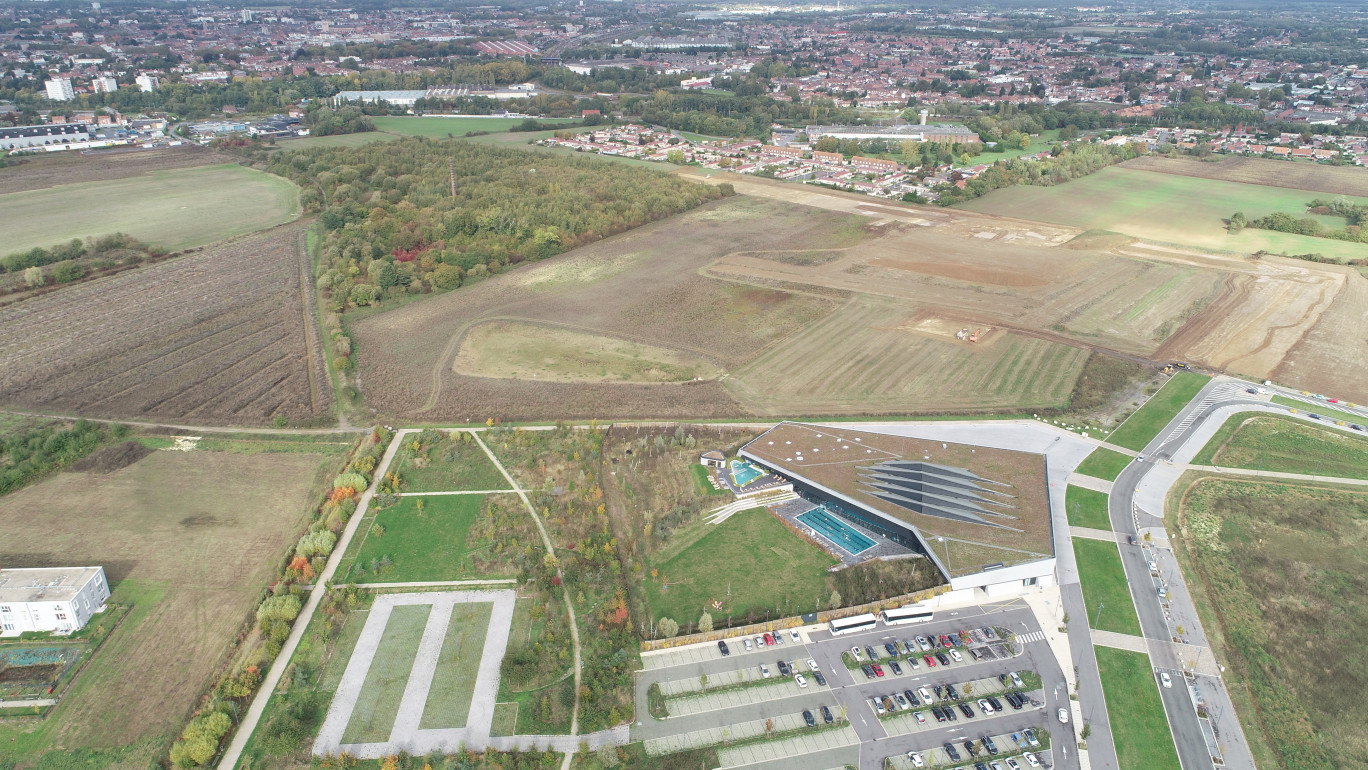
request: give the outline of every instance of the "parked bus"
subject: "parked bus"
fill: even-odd
[[[875,615],[868,613],[831,620],[829,624],[829,629],[834,636],[874,629],[877,625],[878,619]]]
[[[883,621],[889,626],[913,623],[930,622],[933,618],[933,611],[914,605],[901,608],[884,610],[881,614]]]

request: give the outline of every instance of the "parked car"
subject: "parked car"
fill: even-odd
[[[782,632],[774,632],[772,635],[772,644],[776,646],[782,646],[783,640]]]
[[[862,660],[862,652],[858,646],[853,646],[850,651],[852,655],[856,661]]]
[[[774,643],[774,637],[770,633],[766,633],[762,635],[766,646],[772,646]]]
[[[810,727],[816,727],[816,722],[814,716],[810,710],[804,710],[802,713],[805,723]]]
[[[718,645],[721,655],[725,657],[729,655],[729,650],[728,646],[725,641],[719,640]]]
[[[792,629],[789,631],[791,640],[795,643],[801,643],[801,637],[799,633],[796,629]]]
[[[1010,673],[1010,677],[1014,685],[1019,688],[1024,688],[1024,683],[1018,672],[1014,671]]]
[[[954,700],[960,697],[956,688],[951,684],[947,684],[945,687],[945,696],[947,699]]]
[[[952,648],[955,647],[964,646],[961,638],[958,634],[952,633],[949,635]]]
[[[884,671],[881,665],[877,664],[872,665],[876,677],[884,677]]]
[[[760,649],[766,646],[763,638],[757,635],[754,639],[756,649]]]
[[[995,712],[1001,712],[1003,709],[1000,701],[994,696],[987,696],[987,700],[992,707]]]
[[[942,710],[939,706],[933,706],[931,710],[933,715],[937,722],[946,722],[946,717]]]
[[[808,687],[806,678],[802,674],[798,674],[795,676],[795,680],[800,688],[804,688]]]
[[[921,697],[922,701],[928,705],[934,703],[934,699],[926,687],[922,686],[918,691]]]
[[[918,724],[926,724],[926,719],[923,711],[915,711],[914,715]]]
[[[873,670],[871,666],[867,664],[861,666],[861,669],[867,679],[874,679],[874,674]]]
[[[1005,760],[1008,770],[1021,770],[1020,764],[1013,758],[1009,758]]]
[[[963,657],[959,651],[955,649],[950,649],[948,652],[949,656],[956,662],[963,662]]]
[[[751,639],[747,638],[743,640],[744,648],[747,652],[753,650],[754,646]]]
[[[952,743],[947,742],[943,745],[943,749],[952,761],[957,761],[961,758],[959,752]]]
[[[816,661],[812,659],[808,659],[806,662],[808,667],[811,671],[816,672],[820,670],[820,668],[816,662]]]
[[[916,640],[919,647],[923,652],[930,651],[932,645],[926,636],[917,636]]]
[[[914,656],[910,656],[905,660],[910,669],[914,670],[919,669],[921,664],[918,659]]]
[[[886,710],[890,713],[896,712],[898,708],[896,704],[892,698],[888,696],[882,696],[882,702]]]
[[[959,707],[962,713],[968,718],[973,718],[975,714],[972,707],[967,703],[960,703]]]
[[[826,686],[826,681],[821,671],[813,671],[813,676],[815,680],[819,686]]]
[[[770,677],[770,670],[767,664],[761,663],[760,667],[763,679]]]
[[[895,659],[890,661],[889,667],[895,675],[900,675],[903,673],[900,665],[898,661]]]
[[[917,652],[918,646],[913,638],[908,638],[903,641],[903,643],[906,653],[911,654]]]
[[[936,660],[930,654],[923,656],[923,660],[927,663],[928,667],[935,667],[937,664]]]
[[[907,756],[912,765],[917,768],[925,767],[925,761],[918,752],[909,751]]]
[[[878,715],[882,715],[886,713],[886,709],[883,703],[881,698],[877,697],[873,697],[872,699],[874,703],[876,711]]]
[[[982,737],[982,742],[984,746],[991,755],[997,755],[999,751],[995,743],[990,736],[986,735]]]
[[[950,722],[954,722],[958,720],[958,717],[955,712],[954,708],[950,706],[945,706],[942,710],[945,715]]]
[[[951,645],[950,640],[948,635],[942,634],[939,638],[939,643],[942,648],[949,648]]]
[[[1041,767],[1041,764],[1035,755],[1031,752],[1024,752],[1022,757],[1030,767],[1035,768]]]
[[[824,705],[820,707],[823,718],[825,724],[833,724],[834,720],[833,714],[829,707]]]
[[[966,739],[961,743],[970,757],[976,757],[979,750],[972,739]]]
[[[879,660],[879,656],[876,650],[872,646],[868,645],[865,647],[865,651],[868,656],[870,661],[875,661]]]
[[[1033,728],[1026,728],[1023,732],[1023,734],[1032,748],[1036,748],[1040,746],[1040,743]]]
[[[895,657],[899,654],[897,649],[894,644],[890,642],[885,642],[884,647],[890,657]]]
[[[790,676],[791,674],[790,670],[785,660],[779,660],[777,664],[779,672],[781,676]]]
[[[911,704],[905,696],[901,693],[897,693],[894,698],[900,708],[906,710],[911,708]]]
[[[995,631],[990,627],[982,627],[982,630],[987,640],[995,640],[997,637]]]
[[[991,715],[996,711],[986,699],[981,698],[977,702],[980,709],[985,715]]]
[[[951,662],[944,652],[938,652],[935,657],[939,661],[942,666],[948,666]]]

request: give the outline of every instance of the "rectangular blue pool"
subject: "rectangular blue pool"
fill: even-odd
[[[876,542],[857,530],[846,524],[825,509],[820,507],[796,516],[798,521],[820,534],[850,554],[857,555],[875,546]]]

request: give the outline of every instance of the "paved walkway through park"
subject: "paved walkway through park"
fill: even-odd
[[[1091,629],[1092,641],[1095,645],[1131,651],[1149,655],[1149,640],[1143,637],[1113,632],[1097,629]]]
[[[479,751],[488,743],[499,686],[499,668],[506,650],[516,598],[514,590],[385,594],[377,597],[356,644],[312,751],[316,755],[333,755],[345,750],[360,758],[376,758],[404,751],[417,755],[438,749],[451,754],[463,746]],[[433,605],[400,703],[389,741],[346,745],[342,741],[394,606]],[[420,725],[454,606],[458,603],[489,603],[493,606],[465,727],[423,730]]]
[[[1081,474],[1075,472],[1070,475],[1068,482],[1070,485],[1088,489],[1106,494],[1110,494],[1112,486],[1112,482]]]
[[[52,698],[46,698],[44,699],[28,699],[0,700],[0,709],[20,708],[45,707],[56,705],[58,699]]]
[[[1106,541],[1116,543],[1122,542],[1121,535],[1112,531],[1099,529],[1075,526],[1069,526],[1069,532],[1070,536],[1080,538]]]

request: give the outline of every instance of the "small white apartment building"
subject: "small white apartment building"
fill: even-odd
[[[110,591],[102,566],[78,567],[0,569],[0,637],[9,637],[32,631],[48,631],[64,634],[82,629],[92,616],[104,610]]]

